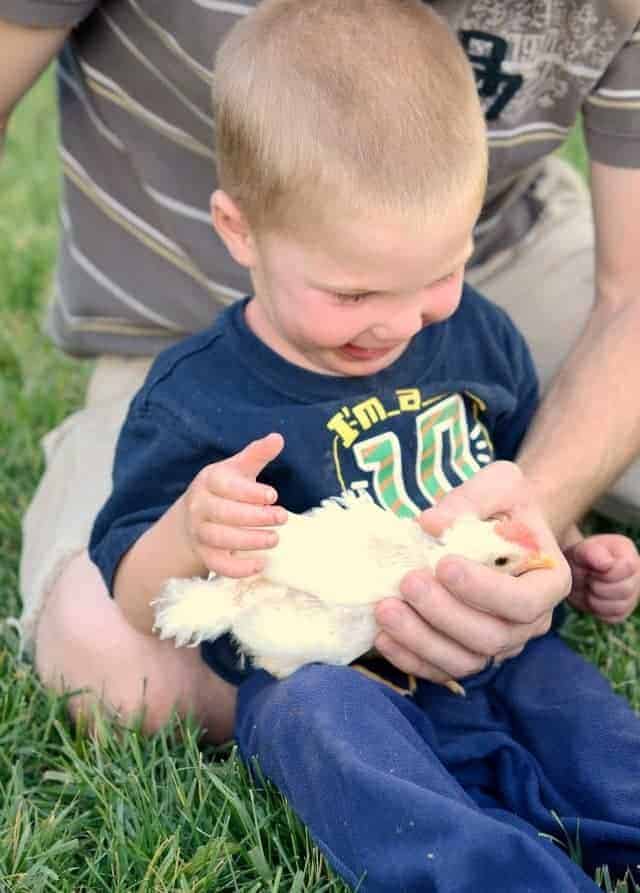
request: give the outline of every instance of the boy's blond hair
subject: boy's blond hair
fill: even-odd
[[[264,0],[232,29],[218,51],[214,76],[218,181],[255,228],[298,229],[335,213],[364,213],[380,210],[432,222],[448,208],[472,200],[480,205],[486,182],[486,132],[469,63],[450,28],[421,0]]]

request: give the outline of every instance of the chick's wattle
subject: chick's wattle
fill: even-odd
[[[239,579],[212,576],[208,579],[169,579],[156,604],[156,628],[162,638],[175,638],[176,645],[195,645],[231,632],[243,652],[251,657],[255,665],[282,679],[310,661],[346,665],[370,650],[378,631],[374,614],[375,603],[389,596],[401,597],[400,582],[409,571],[425,567],[434,569],[441,558],[453,554],[472,559],[503,573],[517,575],[534,568],[553,566],[540,551],[534,535],[524,524],[506,519],[485,521],[470,515],[459,517],[438,540],[426,534],[415,520],[403,519],[383,509],[366,496],[349,495],[328,501],[304,515],[289,514],[285,525],[278,530],[279,544],[263,553],[265,567],[261,574]]]

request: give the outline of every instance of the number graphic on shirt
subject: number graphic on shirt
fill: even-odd
[[[459,394],[454,394],[423,412],[416,417],[416,428],[419,447],[417,451],[416,477],[419,488],[428,502],[433,504],[452,488],[475,474],[480,468],[470,449],[470,440],[466,414],[463,400]]]
[[[407,494],[403,480],[402,459],[399,439],[395,433],[388,431],[358,443],[353,449],[356,462],[363,471],[373,472],[373,486],[379,505],[401,517],[415,517],[421,512]]]
[[[417,442],[415,475],[418,488],[428,504],[434,504],[449,490],[471,477],[481,467],[470,450],[470,437],[464,403],[460,395],[454,394],[416,416],[416,430]],[[421,512],[406,492],[400,443],[396,433],[388,431],[358,443],[353,448],[355,459],[360,469],[373,474],[373,487],[379,504],[401,517],[414,517]]]
[[[523,76],[505,71],[503,67],[508,51],[508,43],[502,38],[479,30],[460,31],[461,42],[473,69],[479,96],[483,100],[492,100],[485,110],[485,116],[488,121],[495,120],[521,88],[523,84]]]

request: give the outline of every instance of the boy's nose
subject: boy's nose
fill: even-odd
[[[455,278],[446,284],[437,288],[428,287],[399,299],[387,308],[389,314],[373,328],[376,337],[381,341],[397,342],[410,339],[424,327],[448,318],[456,311],[462,292],[462,278]]]
[[[387,318],[373,327],[373,333],[378,340],[383,342],[387,341],[391,342],[409,340],[424,327],[426,321],[421,309],[404,309],[398,308],[391,311]]]

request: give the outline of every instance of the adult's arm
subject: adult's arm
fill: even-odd
[[[591,162],[591,184],[596,239],[595,262],[596,295],[590,317],[568,358],[552,383],[521,448],[518,463],[534,486],[550,524],[559,537],[579,518],[640,453],[640,351],[637,346],[640,327],[640,185],[640,169],[612,167],[601,163]]]
[[[13,109],[58,52],[70,30],[70,26],[45,28],[31,27],[15,24],[0,18],[0,155],[10,115]]]
[[[520,451],[518,465],[525,475],[521,480],[509,464],[495,463],[455,490],[430,515],[470,507],[482,515],[502,511],[535,525],[539,509],[561,543],[572,525],[640,452],[640,393],[635,383],[640,380],[640,221],[636,210],[640,205],[640,170],[616,168],[592,161],[591,172],[596,239],[595,270],[596,293],[591,315],[569,356],[547,393]],[[559,562],[555,572],[535,571],[518,578],[498,577],[489,569],[473,566],[459,558],[440,562],[435,576],[424,570],[406,576],[403,591],[406,601],[388,600],[381,604],[376,615],[382,631],[377,643],[381,652],[403,670],[433,679],[458,678],[479,669],[487,656],[511,654],[548,628],[553,606],[567,594],[569,577],[564,562]],[[456,581],[447,575],[456,570],[463,573]]]

